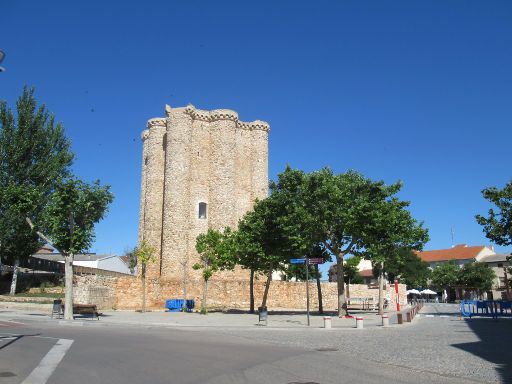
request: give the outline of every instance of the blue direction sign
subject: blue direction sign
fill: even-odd
[[[293,264],[301,264],[305,263],[305,259],[303,258],[299,258],[295,259],[290,259],[290,263]]]

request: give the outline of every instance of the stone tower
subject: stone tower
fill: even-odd
[[[224,109],[205,111],[190,105],[184,108],[172,108],[166,105],[166,118],[151,118],[142,134],[143,154],[139,238],[151,244],[157,250],[158,262],[148,265],[148,276],[166,279],[181,279],[185,270],[190,277],[198,277],[200,272],[192,271],[192,265],[199,260],[195,247],[195,237],[211,228],[220,229],[229,226],[235,229],[239,219],[253,206],[255,199],[266,198],[268,191],[268,141],[269,125],[263,121],[245,122],[240,121],[236,112]],[[246,278],[242,270],[218,274],[219,278]]]

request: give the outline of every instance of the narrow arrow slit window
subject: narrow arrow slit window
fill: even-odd
[[[206,219],[207,217],[207,204],[204,202],[200,202],[199,205],[199,211],[198,218],[201,219]]]

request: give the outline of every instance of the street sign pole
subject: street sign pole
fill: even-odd
[[[307,306],[307,325],[310,326],[310,322],[309,303],[309,266],[308,257],[306,254],[306,260],[305,264],[306,268],[306,294],[307,298],[306,302]]]
[[[395,292],[396,308],[397,312],[400,312],[399,292],[398,287],[398,279],[395,279]]]

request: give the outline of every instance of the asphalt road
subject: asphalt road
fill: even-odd
[[[398,365],[375,361],[341,348],[327,348],[332,350],[317,351],[330,343],[320,343],[314,347],[302,345],[280,345],[266,341],[264,335],[273,335],[264,329],[251,333],[249,338],[243,334],[237,335],[204,328],[190,328],[184,329],[104,325],[90,326],[76,326],[42,323],[19,324],[7,322],[0,326],[0,383],[42,384],[46,382],[58,384],[81,383],[268,383],[284,384],[297,383],[470,383],[475,381]],[[293,339],[297,333],[283,330],[278,337]],[[314,338],[315,334],[323,330],[305,330]]]

